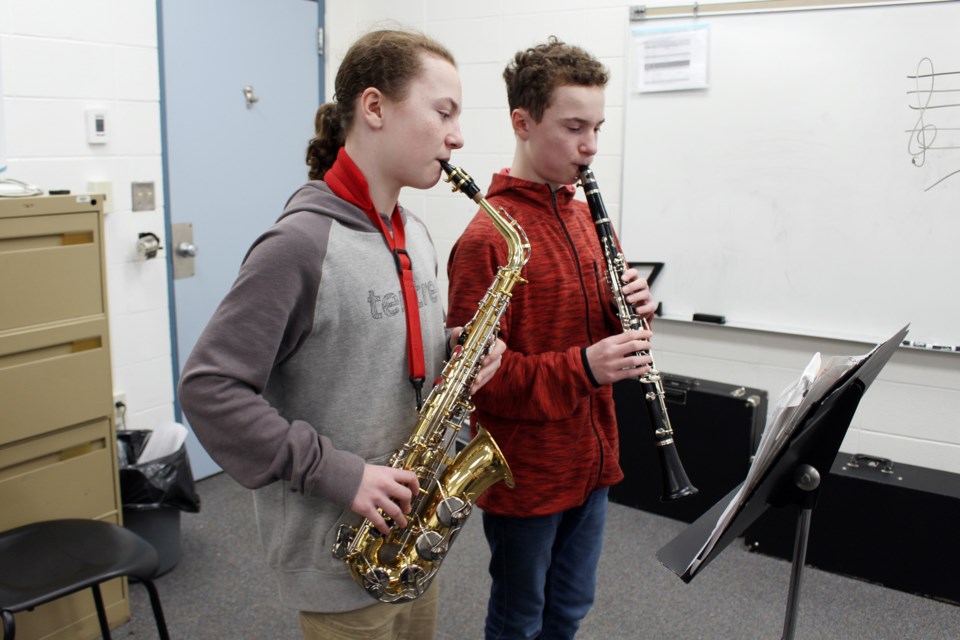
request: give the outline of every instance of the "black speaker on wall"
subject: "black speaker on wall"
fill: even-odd
[[[639,384],[631,379],[613,384],[620,441],[620,463],[625,475],[623,481],[610,489],[610,499],[614,502],[688,522],[695,520],[744,480],[766,421],[768,393],[764,390],[661,372],[665,397],[678,454],[690,481],[699,490],[695,496],[667,502],[661,501],[662,485],[661,470],[650,418]]]

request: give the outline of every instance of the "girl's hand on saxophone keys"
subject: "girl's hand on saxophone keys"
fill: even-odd
[[[595,381],[602,385],[633,377],[638,377],[648,372],[653,358],[649,355],[651,331],[642,329],[638,330],[629,330],[606,338],[588,347],[585,352],[588,367]],[[645,352],[641,356],[638,352]]]
[[[621,289],[627,301],[633,305],[636,315],[646,319],[650,318],[656,309],[657,304],[653,301],[648,282],[645,278],[640,277],[639,271],[632,268],[624,271],[622,278],[623,285]]]
[[[419,490],[419,483],[416,475],[413,471],[372,464],[365,464],[363,475],[356,495],[350,507],[351,511],[367,519],[384,535],[389,535],[390,528],[385,519],[384,514],[390,518],[401,528],[406,527],[407,521],[403,514],[410,511],[412,498]]]

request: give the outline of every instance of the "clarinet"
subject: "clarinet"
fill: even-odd
[[[670,501],[695,495],[698,491],[691,483],[681,463],[673,437],[674,433],[669,419],[661,377],[651,357],[650,370],[637,378],[641,386],[652,426],[662,474],[662,490],[661,501]],[[637,315],[632,304],[628,302],[622,291],[622,277],[627,267],[625,259],[619,248],[593,173],[589,166],[580,166],[581,181],[602,249],[606,265],[606,277],[611,289],[617,314],[624,330],[649,329],[648,322]],[[648,351],[638,351],[637,355],[650,355]]]

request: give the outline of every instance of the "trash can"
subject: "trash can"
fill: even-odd
[[[124,526],[144,538],[156,548],[160,561],[157,576],[163,575],[175,567],[180,557],[180,514],[184,511],[194,513],[200,510],[200,498],[196,491],[185,443],[186,427],[177,423],[171,423],[152,430],[118,430],[117,434],[121,496]]]

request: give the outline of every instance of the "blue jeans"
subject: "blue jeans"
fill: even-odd
[[[490,573],[493,580],[485,628],[486,640],[571,640],[594,602],[597,566],[601,552],[607,505],[608,488],[593,492],[583,505],[560,513],[530,518],[497,516],[483,513],[484,532],[491,550]]]

